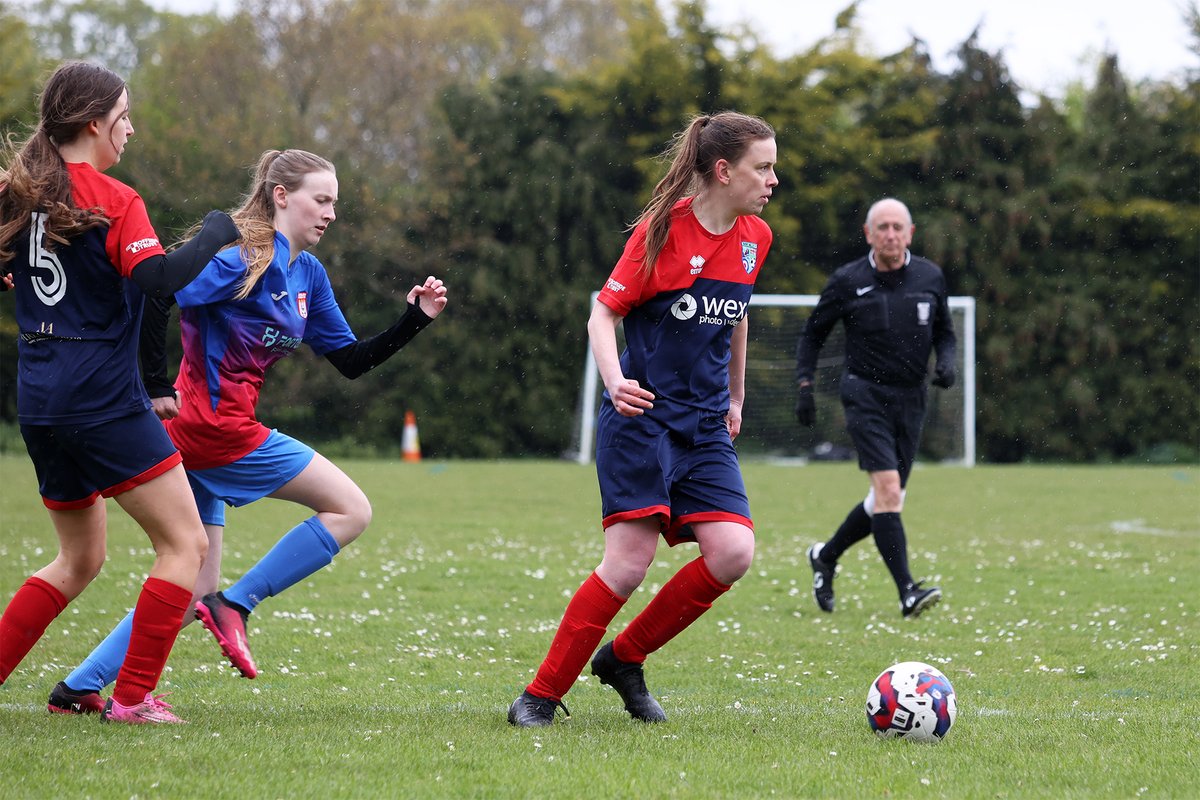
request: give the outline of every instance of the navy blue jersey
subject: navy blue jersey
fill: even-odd
[[[137,348],[144,294],[129,277],[134,267],[144,259],[164,252],[148,218],[143,201],[133,189],[101,173],[88,164],[67,164],[76,207],[98,210],[109,222],[72,238],[66,245],[53,245],[45,235],[46,214],[33,212],[29,227],[14,240],[15,257],[6,265],[13,273],[18,333],[18,420],[29,425],[92,423],[123,417],[151,407],[137,367]]]
[[[936,348],[939,358],[953,358],[956,350],[956,340],[949,312],[947,288],[942,270],[933,262],[909,254],[905,265],[894,271],[878,272],[867,255],[838,268],[830,278],[799,339],[797,355],[797,380],[812,380],[819,352],[834,325],[840,320],[844,325],[846,337],[845,369],[849,373],[878,384],[900,387],[923,386],[932,347]]]
[[[664,421],[672,414],[698,411],[723,416],[729,409],[729,374],[730,344],[734,328],[745,317],[755,283],[773,240],[770,228],[758,216],[740,216],[729,232],[715,236],[704,229],[690,209],[692,198],[686,198],[676,205],[669,234],[652,274],[647,278],[643,271],[646,225],[636,228],[598,299],[622,317],[627,348],[621,356],[622,373],[655,394],[654,409],[647,413]]]

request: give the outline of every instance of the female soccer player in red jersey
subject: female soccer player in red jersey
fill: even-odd
[[[242,676],[253,679],[258,672],[246,638],[246,618],[262,600],[276,595],[324,567],[368,526],[372,512],[367,496],[348,475],[309,446],[257,421],[259,390],[270,366],[306,343],[351,380],[388,359],[436,318],[447,305],[447,288],[433,276],[409,290],[404,313],[391,328],[369,339],[357,340],[339,307],[323,264],[307,250],[318,243],[334,219],[339,186],[332,163],[302,149],[263,152],[243,204],[232,215],[243,235],[240,247],[223,250],[191,285],[174,296],[180,307],[184,357],[176,383],[180,403],[170,389],[158,406],[171,438],[180,451],[209,540],[209,554],[196,585],[196,613]],[[217,592],[226,505],[242,506],[268,496],[308,506],[315,513],[286,533],[264,557],[228,589]],[[109,682],[124,652],[131,620],[128,616],[50,695],[49,708],[61,710],[97,693]],[[158,304],[149,338],[162,353],[167,308]],[[159,366],[146,370],[154,378]]]
[[[597,463],[605,538],[604,559],[573,596],[534,680],[510,706],[508,721],[522,727],[547,725],[590,657],[594,675],[617,691],[632,718],[648,722],[665,721],[665,712],[645,686],[642,662],[698,618],[749,569],[755,548],[747,495],[732,441],[741,429],[749,299],[772,240],[771,230],[759,217],[777,184],[775,131],[761,119],[734,112],[696,117],[676,138],[667,175],[659,182],[593,309],[587,329],[606,392],[597,425]],[[701,554],[669,580],[621,634],[595,652],[613,618],[646,575],[661,535],[671,545],[695,540]],[[627,349],[618,357],[616,327],[623,323]]]
[[[133,129],[125,81],[103,66],[69,61],[54,72],[41,92],[39,125],[23,144],[9,147],[0,181],[0,288],[14,291],[18,329],[18,420],[60,545],[56,558],[21,585],[0,616],[0,684],[6,680],[56,617],[99,573],[106,553],[106,497],[112,497],[146,531],[157,554],[137,601],[127,656],[120,663],[113,695],[105,704],[97,695],[88,710],[101,712],[104,720],[132,723],[180,721],[153,692],[188,606],[208,544],[177,452],[152,410],[136,364],[144,295],[169,295],[193,279],[220,247],[239,237],[231,218],[220,211],[209,214],[196,237],[167,256],[147,216],[143,201],[133,189],[103,174],[120,160]]]

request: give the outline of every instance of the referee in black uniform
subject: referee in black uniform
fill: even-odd
[[[897,199],[884,198],[871,205],[864,227],[870,253],[839,268],[829,280],[800,337],[797,349],[797,422],[810,428],[815,422],[813,379],[819,351],[839,319],[845,327],[845,368],[840,387],[848,432],[856,447],[860,468],[869,473],[871,485],[865,500],[854,507],[830,540],[809,547],[815,601],[824,612],[834,611],[833,579],[839,558],[850,547],[871,533],[898,589],[903,617],[914,617],[941,601],[941,589],[915,583],[909,570],[906,539],[901,517],[906,484],[917,452],[926,411],[925,381],[931,349],[937,350],[933,385],[948,389],[955,381],[956,340],[948,308],[946,283],[939,265],[911,254],[909,247],[915,229],[908,208]]]

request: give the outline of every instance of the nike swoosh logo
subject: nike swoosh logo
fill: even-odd
[[[282,299],[288,295],[288,292],[286,290],[277,294],[272,292],[271,296],[274,301],[278,301]]]
[[[860,297],[873,290],[875,287],[872,285],[856,289],[856,295]]]

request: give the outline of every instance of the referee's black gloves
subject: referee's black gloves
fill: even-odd
[[[796,419],[799,424],[806,427],[813,427],[815,423],[815,403],[813,392],[812,383],[799,385],[795,411]]]
[[[954,385],[956,377],[955,368],[954,364],[949,362],[944,363],[938,362],[935,367],[935,374],[931,382],[935,386],[945,389],[949,389]]]

